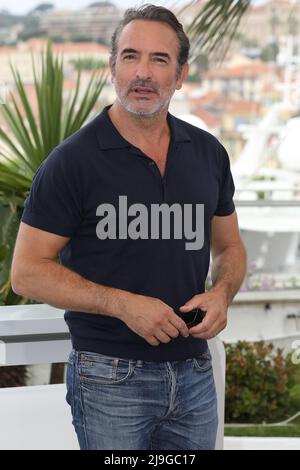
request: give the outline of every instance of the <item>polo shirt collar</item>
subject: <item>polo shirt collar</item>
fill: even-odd
[[[100,148],[104,150],[109,149],[113,149],[131,147],[133,146],[121,135],[113,124],[108,114],[108,110],[113,105],[107,105],[103,110],[96,119],[97,132],[97,136]],[[191,139],[184,126],[182,125],[180,120],[179,120],[168,112],[167,117],[168,122],[171,130],[171,140],[178,142],[190,142]]]

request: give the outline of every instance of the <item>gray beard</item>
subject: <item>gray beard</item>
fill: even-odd
[[[136,115],[134,116],[143,117],[149,117],[149,118],[157,116],[164,108],[168,108],[169,102],[165,103],[160,103],[157,108],[153,111],[149,111],[143,110],[142,109],[138,110],[128,102],[127,102],[126,98],[122,100],[117,94],[117,99],[122,106],[130,113]]]
[[[157,104],[157,108],[152,111],[141,110],[137,110],[132,106],[130,102],[128,102],[126,97],[122,97],[122,95],[118,92],[118,88],[119,87],[115,86],[115,90],[117,98],[117,99],[122,106],[130,113],[137,117],[143,118],[151,118],[155,117],[160,114],[162,110],[168,110],[169,104],[172,97],[176,90],[175,85],[168,97],[164,101]]]
[[[133,114],[138,117],[149,117],[149,118],[157,116],[161,111],[163,108],[163,106],[161,106],[157,109],[153,111],[139,110],[134,109],[131,105],[125,102],[122,102],[118,97],[118,99],[121,104],[129,113]]]

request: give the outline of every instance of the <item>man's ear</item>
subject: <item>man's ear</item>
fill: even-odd
[[[182,87],[183,83],[185,80],[188,74],[189,70],[189,64],[187,63],[183,65],[179,78],[178,78],[176,86],[176,90],[180,90]]]

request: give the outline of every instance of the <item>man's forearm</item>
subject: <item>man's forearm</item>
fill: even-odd
[[[34,265],[15,276],[17,280],[13,285],[14,291],[20,295],[49,304],[58,308],[89,313],[102,314],[116,317],[120,317],[129,298],[135,295],[124,290],[113,288],[92,282],[86,279],[62,265],[54,261],[48,260]]]
[[[227,304],[229,305],[238,291],[244,279],[246,273],[247,257],[246,251],[244,246],[241,242],[241,244],[227,248],[220,254],[213,259],[211,274],[212,284],[213,284],[209,291],[216,291],[223,292],[226,298]]]

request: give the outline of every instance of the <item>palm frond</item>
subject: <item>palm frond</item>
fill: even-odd
[[[80,97],[81,77],[81,71],[77,71],[76,87],[75,92],[71,94],[68,102],[64,104],[64,73],[63,56],[54,56],[51,43],[49,39],[46,50],[42,52],[40,66],[38,70],[33,57],[31,57],[34,80],[34,88],[38,111],[36,115],[26,93],[26,88],[18,71],[11,63],[11,69],[14,80],[16,95],[11,93],[9,102],[0,107],[0,111],[5,121],[6,127],[10,132],[0,129],[0,167],[0,193],[15,192],[22,193],[30,188],[33,175],[41,163],[56,146],[81,127],[91,113],[107,80],[107,75],[102,71],[93,73],[89,82]]]
[[[77,106],[77,112],[73,116],[74,108],[76,109],[78,98],[78,94],[75,95],[75,99],[71,105],[72,109],[66,108],[67,121],[67,125],[65,129],[65,133],[64,138],[66,138],[80,128],[90,114],[95,105],[97,101],[97,98],[100,94],[107,80],[108,76],[107,72],[103,71],[95,71],[92,75],[86,88],[86,90],[82,98],[79,106]]]
[[[199,3],[199,10],[187,28],[187,32],[191,40],[191,62],[200,54],[206,54],[211,58],[218,61],[223,59],[236,33],[242,18],[253,2],[250,0],[209,0],[202,6],[202,2],[196,1],[189,2],[182,10],[181,13],[185,12],[188,8],[195,8]]]
[[[10,281],[10,268],[13,250],[24,202],[29,192],[34,174],[39,166],[54,148],[83,125],[93,110],[101,92],[107,80],[106,72],[97,72],[93,73],[89,82],[80,95],[81,79],[81,71],[77,72],[76,88],[74,93],[70,94],[66,104],[64,98],[64,76],[63,57],[54,57],[50,40],[46,50],[41,53],[41,65],[38,70],[32,55],[32,65],[34,80],[34,88],[37,105],[37,113],[34,112],[33,104],[29,101],[24,83],[17,69],[11,64],[16,94],[11,93],[9,101],[0,107],[0,111],[5,122],[5,127],[0,128],[0,210],[8,210],[5,220],[1,211],[0,244],[0,303],[22,303],[26,301],[12,292]]]

